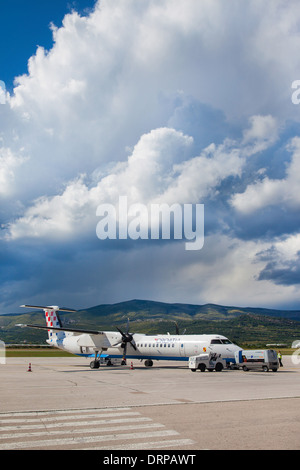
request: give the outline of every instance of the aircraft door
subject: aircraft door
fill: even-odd
[[[185,357],[185,345],[182,341],[180,344],[179,350],[180,348],[180,355],[181,357]]]
[[[195,342],[189,342],[185,344],[184,347],[185,356],[193,356],[197,355],[201,352],[199,349],[199,344]]]

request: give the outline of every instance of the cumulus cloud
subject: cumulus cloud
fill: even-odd
[[[15,186],[13,185],[14,179],[14,175],[15,169],[19,167],[26,161],[26,157],[21,155],[16,155],[8,148],[2,147],[0,150],[0,196],[7,196],[11,195],[12,189]]]
[[[291,267],[297,272],[297,252],[290,258],[280,254],[277,226],[282,225],[287,237],[298,233],[300,140],[298,136],[299,110],[290,100],[292,82],[299,77],[299,30],[300,6],[298,0],[285,3],[280,0],[239,2],[179,0],[147,0],[141,3],[134,0],[101,0],[87,16],[81,16],[75,11],[65,16],[62,27],[52,26],[53,46],[48,52],[40,46],[28,62],[28,73],[16,78],[13,92],[0,107],[0,196],[6,201],[1,210],[3,221],[0,242],[7,255],[1,293],[6,302],[16,298],[16,292],[32,292],[32,303],[49,290],[61,302],[67,291],[70,300],[75,291],[88,304],[121,300],[124,295],[149,297],[170,300],[196,302],[207,301],[252,303],[255,297],[264,304],[299,300],[299,291],[287,283],[275,284],[276,269]],[[205,246],[200,255],[181,253],[176,244],[135,246],[126,251],[120,243],[118,253],[108,253],[96,236],[96,207],[102,203],[116,204],[120,195],[127,195],[130,203],[204,203],[207,228]],[[280,206],[282,224],[277,224],[278,214],[268,210]],[[29,258],[33,261],[29,278],[26,272]],[[53,280],[58,264],[60,275]],[[143,269],[146,264],[149,270],[146,276]]]
[[[104,0],[85,18],[74,12],[65,16],[62,28],[52,28],[54,44],[50,52],[38,47],[36,54],[29,59],[28,74],[17,77],[14,92],[8,100],[14,119],[18,124],[15,130],[30,159],[25,168],[15,172],[15,186],[22,198],[28,189],[20,184],[22,176],[35,172],[36,198],[40,195],[42,187],[49,193],[54,192],[58,185],[77,177],[79,173],[91,172],[104,162],[124,160],[124,149],[135,144],[143,134],[166,124],[198,139],[197,126],[202,126],[201,132],[205,141],[206,134],[211,135],[211,142],[206,142],[202,147],[216,141],[213,135],[220,132],[220,126],[214,126],[210,107],[221,110],[227,118],[232,117],[236,120],[253,115],[263,115],[272,112],[281,120],[298,113],[287,99],[284,116],[277,109],[286,93],[290,93],[289,70],[297,70],[297,45],[299,40],[295,28],[295,17],[300,6],[293,1],[293,9],[275,1],[267,16],[263,13],[267,6],[262,2],[250,2],[246,6],[232,0],[233,10],[221,1],[196,3],[190,0],[177,2],[176,8],[171,0],[147,1],[140,5],[131,0],[114,2]],[[204,118],[192,112],[192,104],[201,102],[208,106]],[[189,107],[183,116],[182,103],[170,98],[176,96],[191,97]],[[258,129],[261,124],[256,120],[255,132],[268,130],[264,120],[264,130]],[[272,81],[268,78],[272,64]],[[274,134],[270,117],[269,129]],[[6,147],[10,147],[11,142],[5,142]],[[43,187],[37,182],[44,180]],[[273,28],[275,17],[277,27]]]
[[[51,198],[43,197],[37,199],[33,205],[26,209],[25,214],[14,223],[9,225],[9,239],[14,239],[30,237],[34,238],[53,239],[63,239],[68,236],[71,237],[78,234],[82,227],[82,223],[85,223],[90,212],[89,207],[90,200],[87,188],[80,177],[79,179],[69,184],[62,195],[58,195]]]
[[[97,206],[102,203],[118,204],[119,196],[127,195],[129,204],[136,203],[148,204],[157,203],[175,204],[200,203],[215,197],[221,183],[229,177],[240,177],[247,157],[262,149],[258,141],[265,140],[265,135],[256,135],[251,147],[249,140],[238,142],[227,139],[220,145],[211,144],[198,156],[192,156],[193,146],[193,138],[173,129],[167,128],[159,128],[141,137],[127,161],[116,165],[107,175],[100,178],[97,184],[88,182],[92,179],[85,175],[67,184],[62,194],[49,197],[39,197],[33,205],[27,208],[24,215],[8,225],[7,239],[15,239],[25,237],[34,237],[52,239],[77,236],[81,233],[91,233],[95,224],[95,215]]]
[[[243,136],[243,144],[251,144],[251,154],[256,153],[265,150],[269,147],[275,143],[278,138],[278,125],[277,121],[273,116],[269,115],[268,116],[256,115],[249,118],[250,123],[250,127],[244,131]]]
[[[66,233],[69,237],[78,236],[79,232],[95,233],[95,216],[97,206],[102,203],[117,204],[119,196],[126,195],[129,203],[137,202],[142,203],[148,203],[168,186],[172,180],[173,165],[178,161],[185,158],[192,143],[192,138],[172,129],[162,128],[153,131],[141,137],[127,161],[116,165],[109,174],[100,179],[96,185],[89,185],[89,178],[83,175],[78,179],[67,184],[62,194],[51,197],[42,197],[37,199],[33,205],[28,208],[23,216],[10,224],[8,238],[13,239],[24,237],[56,238],[60,236],[65,237]]]
[[[260,272],[258,276],[258,280],[268,280],[273,282],[277,285],[281,285],[294,286],[300,284],[300,235],[296,234],[287,237],[283,240],[276,242],[268,249],[257,254],[257,258],[266,262],[265,266]]]
[[[267,206],[283,206],[299,208],[300,202],[299,190],[300,178],[300,137],[294,137],[288,147],[288,148],[292,153],[292,159],[286,170],[286,178],[275,180],[265,177],[260,181],[254,183],[247,186],[246,190],[242,193],[233,195],[231,202],[234,208],[240,212],[247,214],[254,212]]]
[[[6,88],[5,84],[1,79],[0,82],[0,104],[5,104],[6,102]]]

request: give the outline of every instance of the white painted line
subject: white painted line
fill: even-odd
[[[0,433],[0,438],[2,437],[1,432],[11,431],[30,430],[41,429],[60,428],[80,426],[99,425],[101,424],[106,425],[102,428],[104,432],[107,425],[114,424],[118,424],[131,422],[135,422],[152,421],[151,418],[143,417],[138,417],[132,418],[107,419],[103,420],[89,421],[67,422],[57,423],[37,424],[33,424],[13,426],[6,426],[1,428]]]
[[[77,434],[98,433],[112,432],[121,431],[135,430],[149,428],[159,428],[166,427],[162,424],[158,423],[149,423],[145,424],[132,424],[124,426],[115,426],[109,427],[104,429],[103,427],[97,428],[83,428],[73,429],[69,431],[69,435]],[[29,432],[21,432],[17,433],[7,434],[0,435],[0,443],[2,439],[17,439],[21,437],[24,439],[31,437],[50,436],[62,434],[66,435],[67,431],[63,430],[59,430],[53,431],[45,430],[47,431]],[[85,423],[88,425],[89,423]]]
[[[155,441],[149,442],[128,444],[112,446],[96,447],[92,447],[81,449],[84,450],[142,450],[157,449],[173,447],[178,447],[181,449],[182,446],[191,445],[195,445],[195,441],[188,439],[176,439],[178,440]]]
[[[78,437],[62,439],[43,440],[23,442],[0,444],[0,450],[7,450],[20,449],[42,447],[42,448],[53,447],[64,448],[64,446],[73,445],[80,446],[83,444],[87,444],[96,442],[113,441],[117,440],[146,439],[154,437],[163,437],[175,435],[180,434],[176,431],[170,430],[165,430],[163,431],[155,431],[140,433],[116,434],[105,435],[103,436]],[[144,444],[147,445],[147,442]]]
[[[92,415],[88,414],[83,414],[80,416],[58,416],[46,417],[23,419],[25,418],[16,418],[0,420],[0,424],[4,425],[7,423],[26,423],[43,422],[58,421],[69,420],[73,420],[81,418],[111,417],[140,415],[140,412],[128,411],[122,412],[122,413],[114,411],[115,412],[101,413],[96,413]]]
[[[13,418],[15,416],[26,417],[30,418],[31,417],[38,417],[50,415],[65,414],[70,414],[93,413],[98,413],[115,412],[130,411],[133,407],[115,407],[111,408],[98,408],[76,409],[57,410],[37,411],[16,412],[4,413],[0,413],[0,418],[5,417]]]

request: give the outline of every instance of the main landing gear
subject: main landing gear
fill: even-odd
[[[98,369],[100,366],[100,360],[98,359],[97,358],[99,351],[95,351],[95,357],[93,361],[91,361],[90,366],[91,369]]]
[[[126,365],[126,358],[124,355],[121,361],[118,361],[118,359],[112,359],[108,357],[103,360],[102,363],[103,364],[107,366],[122,365],[120,366]],[[90,362],[90,368],[93,369],[99,369],[100,367],[100,358],[103,351],[103,349],[100,351],[95,351],[95,353],[94,360]]]
[[[150,359],[146,359],[144,363],[145,367],[152,367],[153,365],[153,361]]]
[[[96,361],[91,361],[90,366],[91,369],[98,369],[100,366],[100,361],[98,360],[94,360]]]

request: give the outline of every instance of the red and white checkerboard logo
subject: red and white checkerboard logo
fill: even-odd
[[[47,310],[45,311],[46,323],[49,328],[53,327],[58,328],[60,328],[60,324],[58,320],[56,311],[52,310]]]

